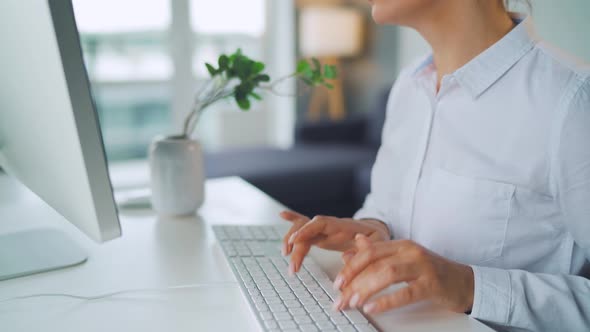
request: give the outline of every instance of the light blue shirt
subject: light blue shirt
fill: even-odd
[[[590,331],[590,281],[582,276],[589,266],[590,252],[590,69],[553,49],[534,35],[532,19],[526,18],[502,39],[461,68],[442,79],[440,90],[436,92],[436,69],[430,57],[404,70],[394,86],[389,100],[380,149],[372,173],[371,192],[354,218],[377,218],[387,223],[395,239],[411,239],[442,256],[473,267],[475,279],[475,296],[471,316],[502,331]]]

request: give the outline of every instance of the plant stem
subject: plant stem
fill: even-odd
[[[211,96],[208,100],[203,102],[189,120],[185,133],[186,136],[190,135],[194,131],[197,124],[202,114],[206,108],[215,103],[221,100],[233,95],[233,90],[228,91],[226,90],[219,90],[215,95]]]
[[[191,112],[186,116],[183,127],[183,135],[188,136],[188,130],[191,119],[193,117],[200,107],[197,107],[200,102],[201,97],[206,90],[210,87],[213,81],[212,79],[208,79],[203,85],[196,94],[191,110]]]
[[[203,109],[207,107],[211,104],[219,100],[219,96],[226,88],[230,81],[224,78],[221,85],[217,87],[212,91],[208,92],[209,87],[210,88],[211,84],[215,83],[215,79],[209,79],[204,85],[197,94],[194,101],[193,105],[192,110],[185,119],[183,129],[183,134],[188,137],[192,132],[192,127],[194,130],[194,125],[190,125],[194,122],[194,119],[198,120]],[[202,95],[207,94],[204,96]]]

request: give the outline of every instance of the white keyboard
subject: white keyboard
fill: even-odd
[[[213,229],[249,303],[264,331],[378,331],[357,309],[338,312],[333,311],[332,304],[338,294],[332,288],[332,282],[316,263],[308,256],[304,261],[303,266],[295,276],[288,276],[288,257],[283,257],[280,253],[281,241],[284,228],[279,226],[214,226]]]

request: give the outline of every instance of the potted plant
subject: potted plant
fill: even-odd
[[[248,111],[253,102],[262,99],[262,92],[277,94],[276,86],[287,79],[298,79],[310,87],[322,86],[328,88],[333,88],[329,81],[337,77],[335,66],[322,64],[316,59],[298,61],[295,72],[273,81],[265,71],[265,64],[251,59],[238,50],[232,54],[219,56],[217,66],[207,63],[206,67],[210,76],[202,85],[196,94],[192,108],[185,118],[181,134],[156,138],[150,146],[149,151],[152,197],[152,206],[159,214],[177,216],[193,214],[201,205],[204,200],[204,176],[201,144],[191,137],[202,114],[212,105],[226,99],[233,99],[242,111]]]

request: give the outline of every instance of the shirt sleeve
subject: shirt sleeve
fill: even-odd
[[[393,231],[391,223],[387,221],[388,217],[385,212],[380,209],[378,205],[374,202],[373,194],[369,193],[366,198],[362,207],[354,214],[353,219],[359,220],[362,219],[372,219],[377,220],[381,222],[387,226],[390,234],[390,237],[393,238]]]
[[[590,331],[590,281],[583,276],[571,275],[555,275],[536,273],[519,270],[506,270],[472,265],[475,280],[474,303],[471,316],[487,323],[503,331]],[[553,157],[551,180],[562,212],[564,223],[576,244],[584,253],[587,267],[590,260],[590,80],[586,79],[575,92],[565,115]]]

